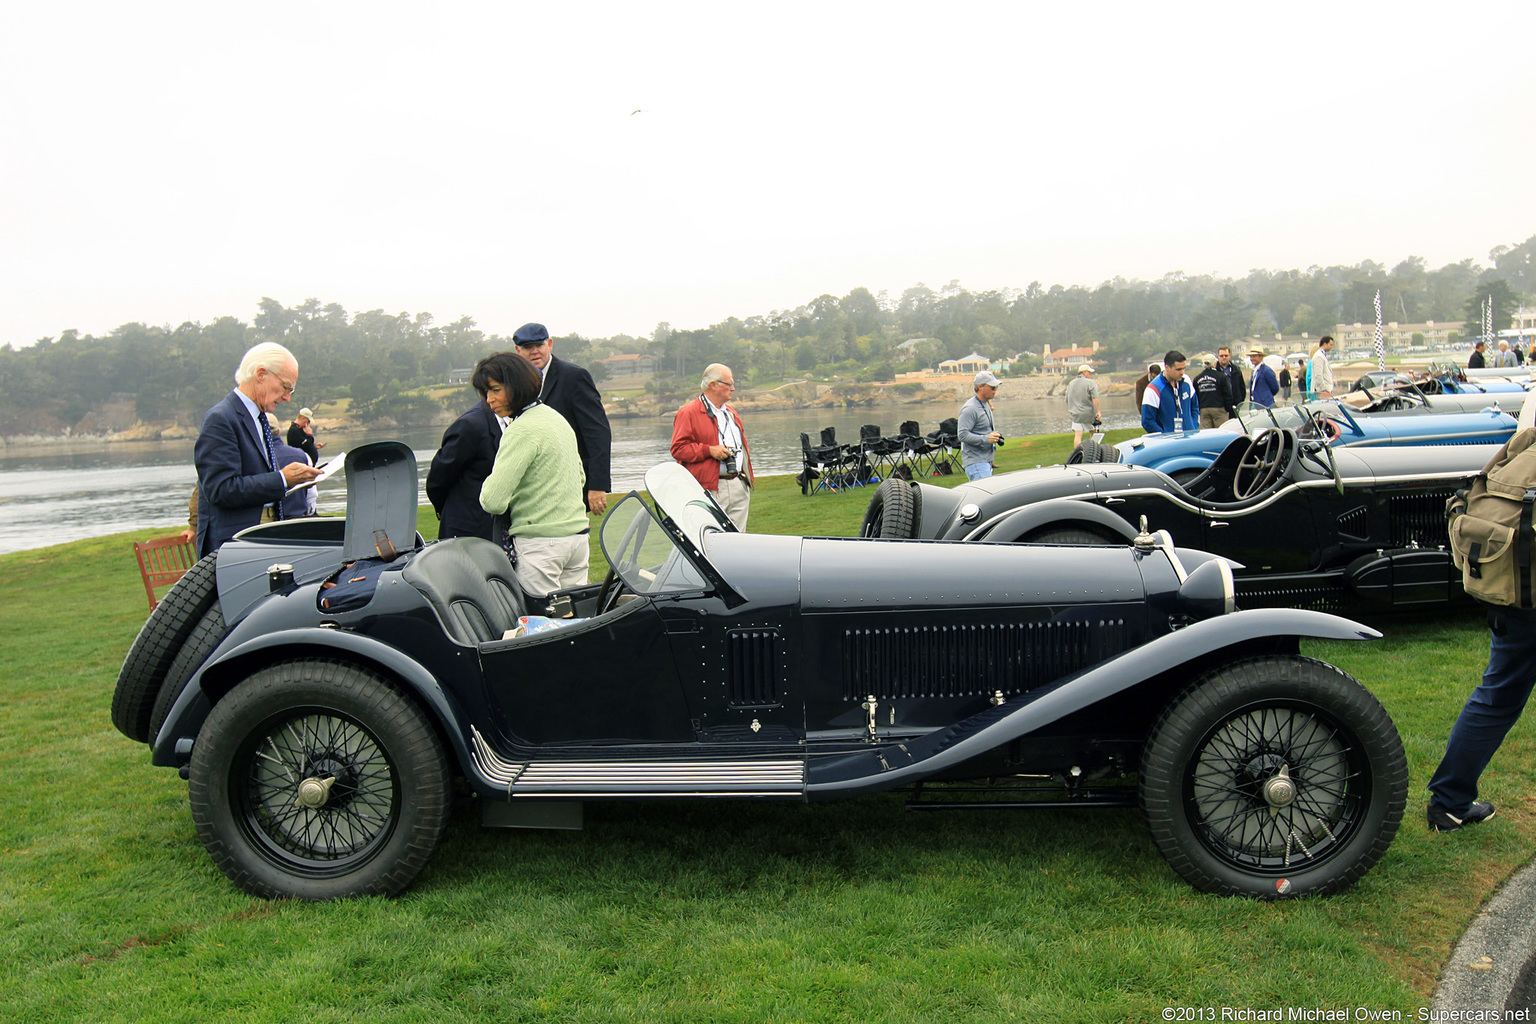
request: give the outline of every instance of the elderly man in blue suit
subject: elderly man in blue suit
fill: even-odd
[[[291,400],[298,380],[298,363],[290,351],[276,343],[264,343],[247,350],[235,375],[236,388],[206,413],[193,453],[198,476],[198,551],[200,558],[214,551],[240,531],[282,514],[280,506],[287,488],[313,480],[321,470],[300,461],[283,465],[275,452],[280,443],[265,418],[277,405]]]

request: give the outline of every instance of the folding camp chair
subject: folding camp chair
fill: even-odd
[[[954,457],[959,447],[957,418],[948,418],[940,422],[938,429],[926,435],[928,442],[936,447],[931,458],[928,475],[950,475],[956,471]]]
[[[870,482],[871,471],[861,446],[857,444],[843,445],[837,441],[834,426],[821,428],[821,448],[838,449],[838,468],[834,474],[834,486],[841,488],[857,486]]]
[[[934,453],[939,450],[939,446],[931,442],[921,434],[918,421],[903,421],[897,439],[901,445],[900,462],[895,471],[895,475],[899,475],[906,479],[930,475],[934,467]]]
[[[870,482],[875,482],[888,477],[895,469],[901,449],[899,442],[892,438],[883,438],[879,425],[867,424],[860,427],[860,449],[870,468]]]
[[[798,478],[801,485],[802,494],[809,495],[822,490],[834,492],[844,485],[840,478],[843,468],[843,451],[841,446],[812,446],[807,432],[800,434],[803,465],[802,472]]]
[[[159,588],[169,588],[197,562],[196,546],[184,533],[133,544],[151,611],[157,606],[159,600],[155,591]]]

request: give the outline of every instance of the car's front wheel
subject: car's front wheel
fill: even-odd
[[[214,706],[194,745],[190,769],[190,800],[198,833],[217,865],[239,887],[255,896],[319,900],[361,895],[398,893],[411,883],[432,855],[446,825],[451,804],[450,777],[442,747],[427,716],[405,695],[373,673],[339,662],[305,661],[273,665],[249,677]]]
[[[1294,656],[1258,658],[1231,664],[1208,674],[1173,702],[1154,725],[1143,755],[1139,799],[1154,840],[1172,867],[1199,890],[1264,898],[1291,897],[1340,889],[1358,879],[1383,855],[1396,831],[1405,806],[1408,773],[1402,744],[1390,717],[1374,696],[1353,678],[1325,663]]]

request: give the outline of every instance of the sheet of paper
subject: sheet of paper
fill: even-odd
[[[312,487],[329,478],[342,469],[345,461],[346,451],[336,453],[322,468],[319,476],[310,481],[295,485],[287,490],[284,494],[292,494],[305,488]]]

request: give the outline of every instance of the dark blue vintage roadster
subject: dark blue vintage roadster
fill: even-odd
[[[681,466],[659,466],[605,518],[600,540],[611,569],[606,580],[534,603],[518,590],[501,548],[472,538],[421,544],[415,532],[416,470],[409,448],[386,442],[348,455],[349,517],[256,526],[195,566],[148,619],[123,664],[112,708],[116,726],[188,780],[195,827],[217,865],[241,888],[258,896],[321,899],[404,890],[437,848],[459,785],[472,792],[488,825],[577,828],[585,801],[688,800],[817,801],[904,789],[915,808],[1140,804],[1155,843],[1177,873],[1204,891],[1272,898],[1335,890],[1362,876],[1388,848],[1404,809],[1407,775],[1403,749],[1387,712],[1356,679],[1298,652],[1301,638],[1372,639],[1373,630],[1328,614],[1287,609],[1235,611],[1231,564],[1144,529],[1126,543],[1086,547],[740,534]],[[375,589],[348,610],[327,609],[332,585],[379,567]]]

